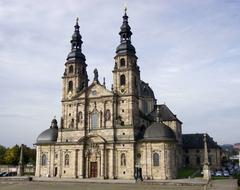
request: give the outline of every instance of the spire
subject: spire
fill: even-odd
[[[119,33],[121,37],[121,42],[128,41],[132,42],[131,41],[131,34],[132,36],[131,28],[128,23],[127,9],[125,6],[124,10],[123,23],[120,29],[122,30],[119,32]]]
[[[125,6],[124,10],[123,21],[122,25],[121,25],[119,34],[120,36],[120,44],[117,48],[116,53],[119,54],[126,54],[126,53],[135,55],[135,49],[133,45],[131,43],[131,34],[132,36],[131,28],[128,23],[127,7]]]
[[[75,28],[74,30],[74,34],[73,32],[72,38],[70,42],[71,42],[71,51],[68,55],[67,60],[72,60],[79,59],[79,58],[84,60],[85,62],[85,57],[83,53],[82,55],[82,36],[80,34],[79,29],[80,27],[78,23],[79,18],[76,18],[76,23],[74,27]]]

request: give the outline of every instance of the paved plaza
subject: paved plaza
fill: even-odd
[[[165,186],[157,184],[144,184],[140,183],[134,184],[112,184],[92,183],[80,183],[58,182],[18,182],[10,181],[0,182],[0,190],[206,190],[204,189],[213,190],[237,190],[236,180],[214,180],[216,181],[212,181],[212,183],[211,187],[195,186],[181,186],[167,185]]]

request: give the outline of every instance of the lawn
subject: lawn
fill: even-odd
[[[193,168],[182,168],[179,170],[178,177],[176,177],[180,179],[182,178],[195,177],[192,175],[197,174],[198,174],[199,169]]]

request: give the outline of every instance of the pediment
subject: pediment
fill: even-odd
[[[99,98],[103,96],[113,96],[113,93],[109,90],[107,89],[103,86],[102,85],[95,82],[93,82],[89,87],[78,96],[78,98],[84,98],[85,96],[86,91],[87,93],[87,98]]]

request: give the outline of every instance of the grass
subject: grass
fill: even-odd
[[[198,169],[194,168],[182,168],[179,170],[178,177],[176,177],[181,179],[182,178],[188,178],[190,175],[190,177],[198,171]]]
[[[212,180],[216,180],[229,179],[229,177],[219,176],[212,176],[211,180],[212,178]]]

